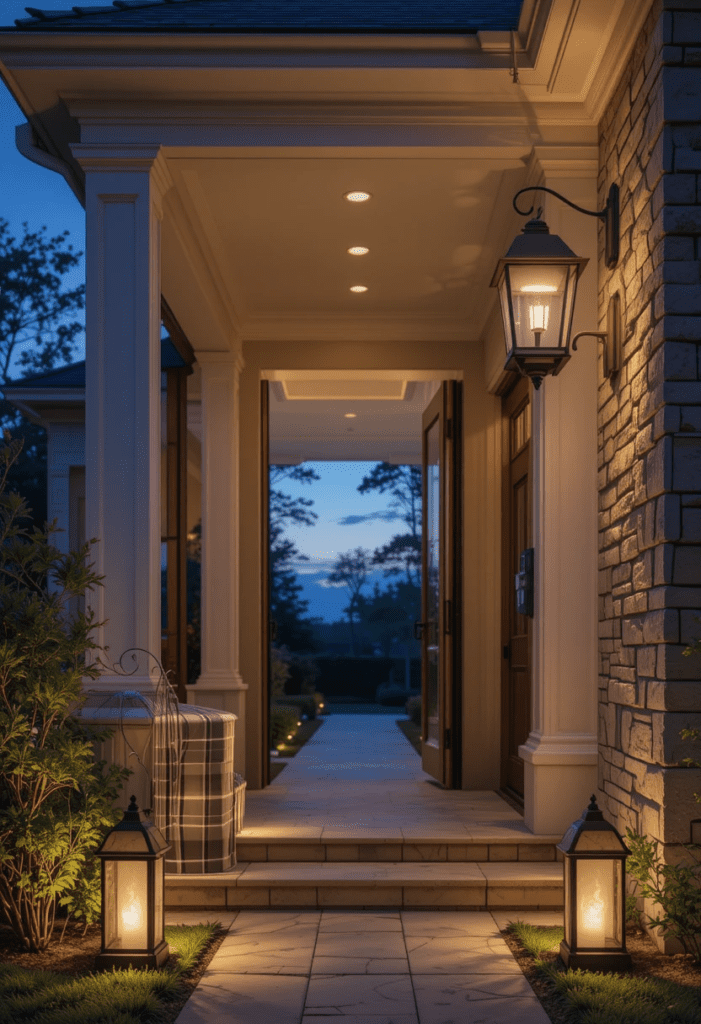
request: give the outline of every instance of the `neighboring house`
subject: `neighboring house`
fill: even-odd
[[[115,6],[40,12],[0,32],[0,71],[29,121],[17,136],[22,153],[64,175],[87,211],[86,535],[100,538],[96,568],[107,577],[95,609],[110,650],[160,649],[161,437],[159,342],[161,295],[193,350],[201,401],[202,673],[187,699],[237,713],[237,755],[253,788],[267,781],[264,481],[266,382],[282,383],[290,400],[395,401],[404,381],[443,384],[427,407],[428,496],[436,513],[428,551],[438,654],[428,662],[425,767],[445,784],[470,789],[502,789],[523,803],[526,824],[538,834],[562,832],[596,789],[609,818],[675,845],[688,840],[699,774],[683,766],[682,725],[701,725],[700,663],[683,655],[701,607],[701,184],[701,2],[665,0],[558,0],[354,3],[120,0]],[[603,208],[611,184],[621,188],[620,259],[608,267],[597,221],[542,193],[548,226],[589,263],[580,281],[573,330],[604,330],[610,294],[620,292],[624,324],[621,369],[607,378],[596,339],[585,339],[564,369],[536,390],[504,367],[503,327],[491,274],[522,225],[510,202],[524,185],[545,185],[590,211]],[[512,589],[520,552],[535,551],[534,618],[516,614]],[[364,204],[345,200],[356,189],[371,193]],[[102,677],[105,691],[124,685],[119,676]],[[128,685],[149,688],[147,674]]]

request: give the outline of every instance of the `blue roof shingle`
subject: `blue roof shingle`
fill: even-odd
[[[15,20],[19,29],[122,32],[307,33],[405,33],[409,32],[474,34],[479,31],[513,30],[517,28],[523,0],[371,0],[355,0],[350,6],[327,0],[114,0],[113,6],[75,6],[69,9],[44,11],[33,7],[25,8],[32,17]]]

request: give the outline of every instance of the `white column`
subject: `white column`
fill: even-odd
[[[233,713],[240,719],[236,740],[236,769],[242,772],[245,764],[245,733],[244,724],[246,687],[239,673],[239,586],[238,553],[239,488],[238,473],[239,403],[239,376],[244,363],[240,353],[197,352],[197,359],[201,369],[202,458],[201,666],[201,673],[196,684],[188,687],[188,702]]]
[[[597,340],[585,338],[557,377],[547,377],[533,396],[533,520],[535,555],[535,605],[532,677],[532,729],[526,742],[518,750],[525,763],[525,823],[537,834],[561,834],[580,814],[597,786],[597,689],[598,685],[597,560]],[[543,203],[539,195],[535,199],[545,207],[544,220],[577,254],[591,259],[580,281],[572,335],[583,329],[598,330],[597,303],[597,220],[576,212],[549,196]],[[540,180],[585,208],[596,209],[596,160],[591,160],[591,174],[584,175],[583,160],[567,175],[559,161],[552,161],[557,170]],[[540,166],[547,172],[549,160],[542,160]]]
[[[97,573],[104,574],[104,586],[90,594],[89,603],[101,625],[95,629],[96,640],[108,650],[102,657],[107,666],[98,681],[86,680],[88,688],[152,690],[158,678],[143,655],[128,680],[112,668],[126,650],[140,647],[160,658],[160,237],[163,196],[171,181],[157,147],[119,148],[119,154],[87,145],[75,145],[72,150],[86,172],[86,531],[88,538],[98,538],[92,553]]]

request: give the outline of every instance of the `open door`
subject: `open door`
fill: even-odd
[[[529,381],[522,377],[503,401],[503,547],[503,641],[501,778],[502,791],[521,806],[524,798],[524,765],[518,751],[520,745],[526,742],[530,731],[532,602],[532,588],[527,586],[532,577],[532,504],[529,480],[531,420]],[[524,585],[531,590],[530,596],[525,592],[519,602],[515,592],[515,575],[524,570]]]
[[[444,381],[423,415],[422,616],[416,630],[422,641],[422,761],[424,770],[447,788],[460,787],[460,701],[461,693],[459,632],[461,620],[459,601],[460,592],[461,540],[460,487],[461,385],[454,381]]]
[[[262,734],[261,785],[265,788],[270,782],[270,647],[272,638],[273,624],[270,618],[270,575],[269,496],[269,382],[263,379],[261,386],[261,500],[262,526],[261,532],[262,598],[261,703]]]

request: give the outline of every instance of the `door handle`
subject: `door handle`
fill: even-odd
[[[423,632],[428,624],[426,621],[418,621],[418,620],[414,622],[414,638],[417,640],[423,640]]]

